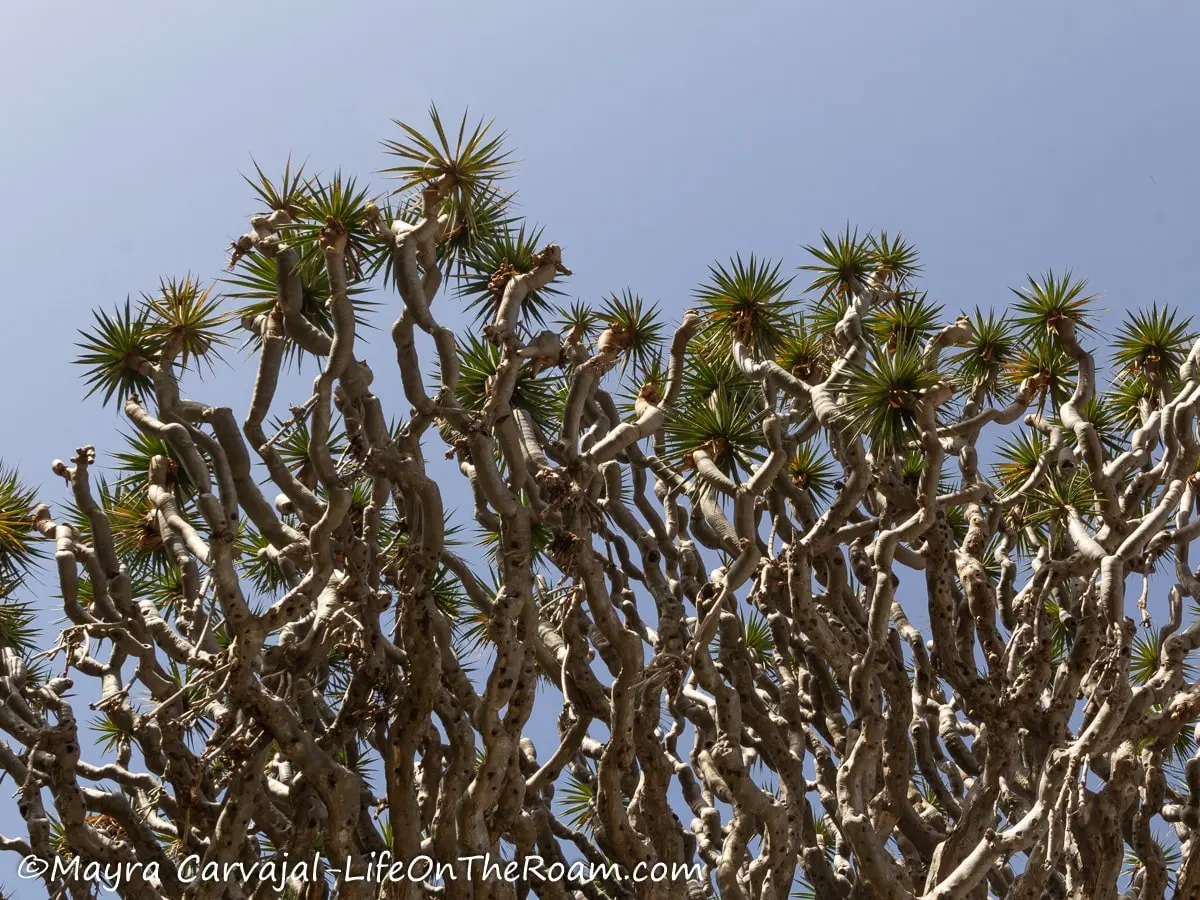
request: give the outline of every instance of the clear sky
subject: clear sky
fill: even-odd
[[[1104,295],[1111,323],[1126,308],[1156,300],[1193,308],[1196,225],[1200,5],[1162,2],[656,3],[577,3],[45,2],[6,0],[0,16],[0,303],[3,309],[0,457],[60,496],[48,464],[84,442],[111,449],[117,415],[82,397],[71,344],[92,309],[153,289],[160,276],[219,276],[229,244],[255,210],[241,177],[255,157],[268,171],[279,171],[289,152],[318,172],[340,167],[387,187],[375,172],[388,163],[377,142],[394,134],[393,117],[422,124],[430,100],[453,118],[464,108],[496,119],[517,149],[521,210],[564,247],[569,295],[590,301],[627,287],[663,305],[668,322],[676,321],[710,262],[750,250],[794,266],[804,262],[800,246],[846,224],[904,232],[923,252],[926,288],[948,311],[1005,304],[1026,273],[1072,267]],[[210,384],[185,383],[185,394],[245,411],[245,376],[221,373]],[[452,299],[439,301],[444,322],[463,326]],[[400,301],[387,296],[381,326],[395,317]],[[386,329],[372,345],[386,357]]]

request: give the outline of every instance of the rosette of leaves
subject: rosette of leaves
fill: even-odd
[[[1123,451],[1128,429],[1126,422],[1118,408],[1113,405],[1105,395],[1093,394],[1081,411],[1083,418],[1092,424],[1103,447],[1110,456],[1117,456]],[[1064,435],[1070,443],[1077,444],[1077,438],[1074,431],[1064,429]],[[1061,425],[1061,421],[1055,416],[1050,419],[1051,424]]]
[[[141,573],[133,582],[132,589],[133,597],[150,599],[163,617],[170,622],[183,604],[185,597],[184,585],[181,573],[176,568],[167,571],[157,572],[150,571]]]
[[[925,467],[925,455],[918,449],[913,449],[906,454],[900,464],[899,473],[901,481],[911,489],[915,491],[918,486]]]
[[[25,657],[30,668],[29,675],[33,675],[30,655],[36,652],[36,645],[40,630],[37,626],[38,615],[34,606],[30,601],[16,600],[11,597],[21,584],[10,576],[0,575],[0,647],[13,650]]]
[[[556,799],[561,812],[566,822],[572,829],[589,834],[593,833],[600,821],[591,784],[571,771],[563,787],[556,792]]]
[[[1075,386],[1077,365],[1058,341],[1042,335],[1031,336],[1030,342],[1023,346],[1015,360],[1008,366],[1007,379],[1008,387],[1017,387],[1027,378],[1035,378],[1038,386],[1038,410],[1043,411],[1048,400],[1055,410],[1071,396]]]
[[[296,251],[295,273],[301,284],[301,314],[323,333],[333,333],[329,310],[330,286],[324,255],[320,245],[322,231],[331,225],[347,233],[347,296],[355,312],[356,329],[361,332],[375,327],[365,314],[379,303],[367,298],[366,280],[376,272],[385,256],[377,251],[376,242],[366,225],[367,192],[336,173],[329,182],[303,177],[302,168],[292,171],[290,161],[278,182],[272,181],[256,163],[256,178],[246,177],[259,202],[269,209],[286,211],[293,222],[282,230],[282,241]],[[234,257],[233,274],[221,280],[228,288],[224,296],[245,302],[230,316],[251,320],[274,309],[278,302],[277,261],[256,251]],[[288,340],[286,353],[290,364],[303,360],[303,350]],[[261,337],[251,332],[245,347],[257,351],[261,346]]]
[[[864,290],[870,277],[874,275],[881,285],[899,291],[921,270],[916,249],[899,234],[891,239],[885,231],[876,236],[869,234],[860,237],[857,228],[852,232],[848,223],[844,231],[834,236],[822,231],[820,245],[803,247],[814,258],[812,263],[799,267],[803,271],[813,272],[815,277],[806,290],[817,292],[822,300],[837,298],[844,300]]]
[[[809,292],[817,292],[822,300],[833,298],[846,299],[863,291],[872,270],[874,259],[869,235],[860,237],[857,228],[852,233],[848,224],[843,232],[832,236],[822,230],[820,246],[807,245],[803,247],[815,260],[807,265],[800,266],[800,271],[814,272],[814,279],[805,290]]]
[[[929,301],[925,292],[915,293],[896,293],[891,300],[875,307],[866,321],[866,330],[881,348],[890,353],[902,346],[922,348],[926,340],[937,330],[942,307]]]
[[[471,225],[460,224],[446,230],[436,246],[438,265],[446,275],[464,274],[466,260],[478,253],[484,243],[509,232],[520,224],[520,218],[512,214],[512,195],[495,188],[484,188],[472,202],[471,213]],[[417,198],[413,197],[404,208],[405,217],[413,222],[418,221],[422,213]]]
[[[772,667],[772,656],[775,650],[774,638],[766,617],[757,610],[751,609],[748,614],[739,612],[739,617],[747,650],[762,664]]]
[[[1152,379],[1160,377],[1170,384],[1177,383],[1179,371],[1186,359],[1197,334],[1190,329],[1192,318],[1178,319],[1176,310],[1160,309],[1155,303],[1149,311],[1129,312],[1115,335],[1112,361],[1120,376],[1129,379],[1143,377]]]
[[[1159,630],[1153,629],[1144,629],[1135,636],[1130,652],[1129,677],[1133,685],[1144,686],[1152,679],[1162,663],[1162,643]],[[1189,654],[1182,662],[1181,671],[1186,682],[1194,681],[1198,671],[1195,661]]]
[[[1163,661],[1161,631],[1151,628],[1145,628],[1136,635],[1130,651],[1129,680],[1135,686],[1144,686],[1153,679]],[[1191,721],[1184,724],[1165,755],[1165,762],[1183,767],[1195,753],[1197,748],[1195,735],[1196,721]],[[1181,672],[1186,682],[1193,682],[1199,670],[1195,661],[1189,654],[1181,663]],[[1154,739],[1143,739],[1139,744],[1139,752],[1155,743]],[[1155,713],[1161,711],[1161,705],[1154,704]]]
[[[276,280],[276,260],[253,251],[239,261],[236,275],[222,279],[231,289],[225,295],[231,299],[248,301],[234,312],[242,320],[255,318],[274,309],[278,301],[278,290]],[[320,330],[327,334],[332,333],[332,323],[327,305],[330,294],[328,275],[323,254],[315,244],[305,242],[294,245],[298,255],[295,271],[301,282],[301,314]],[[346,294],[355,312],[356,329],[370,330],[374,327],[366,313],[379,304],[365,296],[370,290],[362,284],[348,284]],[[299,364],[304,358],[304,350],[289,340],[286,345],[286,359],[292,364]],[[257,352],[261,349],[261,337],[251,331],[244,348]]]
[[[248,526],[244,521],[239,521],[237,538],[235,545],[239,571],[253,588],[255,593],[267,597],[278,596],[287,586],[287,582],[281,569],[265,552],[270,542],[262,535]]]
[[[515,276],[533,271],[540,263],[540,254],[545,245],[542,227],[527,228],[523,222],[518,228],[506,227],[482,234],[469,253],[462,256],[458,290],[477,321],[494,321],[508,282]],[[544,325],[552,307],[549,298],[562,293],[553,283],[535,291],[530,291],[522,301],[520,320]]]
[[[716,402],[717,395],[721,393],[740,402],[748,398],[762,398],[760,384],[747,377],[728,355],[715,355],[701,351],[689,359],[684,369],[681,385],[681,400],[684,405],[711,405]]]
[[[299,199],[300,216],[286,230],[288,237],[320,247],[323,240],[341,236],[345,237],[344,257],[348,284],[356,283],[370,277],[383,262],[383,254],[368,222],[369,196],[366,188],[359,187],[356,179],[335,172],[327,181],[316,175]]]
[[[616,398],[618,409],[626,418],[636,418],[643,403],[649,403],[655,406],[661,405],[667,378],[667,373],[661,357],[652,361],[644,371],[623,379]]]
[[[153,329],[148,309],[143,305],[133,307],[128,297],[123,307],[116,308],[111,314],[103,310],[93,310],[93,327],[78,331],[83,340],[75,345],[81,351],[74,362],[84,368],[83,382],[88,389],[85,398],[100,393],[105,406],[115,397],[121,404],[130,394],[147,395],[153,393],[153,378],[139,369],[141,362],[156,362],[161,346],[161,338]]]
[[[990,309],[985,315],[977,306],[971,318],[972,334],[969,343],[952,357],[960,390],[969,394],[981,389],[981,403],[993,400],[1007,400],[1013,394],[1013,385],[1008,375],[1011,367],[1018,362],[1021,346],[1010,321]]]
[[[1149,852],[1156,852],[1165,867],[1167,876],[1164,893],[1168,896],[1178,896],[1177,886],[1182,858],[1182,845],[1168,830],[1163,833],[1151,835],[1150,842],[1157,849]],[[1120,877],[1126,885],[1130,884],[1144,866],[1144,862],[1132,848],[1127,848],[1123,857],[1123,863]],[[1191,756],[1191,752],[1186,752],[1187,741],[1182,737],[1187,734],[1190,740],[1191,726],[1184,728],[1181,734],[1181,744],[1177,744],[1176,756],[1180,756],[1185,760]],[[1186,782],[1179,788],[1186,792]]]
[[[242,178],[249,186],[260,203],[272,212],[279,211],[286,212],[291,220],[296,221],[300,219],[303,213],[303,202],[310,189],[311,178],[305,178],[303,163],[293,171],[290,154],[285,163],[284,171],[277,183],[269,177],[257,162],[252,160],[255,170],[255,178],[244,174]]]
[[[850,302],[848,295],[830,293],[819,298],[811,307],[805,320],[813,339],[820,347],[823,360],[827,363],[839,354],[835,343],[836,329],[848,309]]]
[[[798,445],[788,464],[788,475],[794,485],[801,490],[807,491],[814,500],[822,504],[827,503],[832,494],[835,468],[829,457],[828,451],[812,441]]]
[[[1184,724],[1172,745],[1168,758],[1168,764],[1172,770],[1171,775],[1176,779],[1176,784],[1183,786],[1186,782],[1186,763],[1195,753],[1199,745],[1196,738],[1196,729],[1200,719],[1194,719]]]
[[[144,475],[140,484],[133,480],[112,482],[102,477],[96,480],[96,501],[107,517],[116,553],[122,558],[133,564],[135,574],[163,574],[175,569],[175,560],[165,547],[158,525],[156,512],[148,497]],[[69,518],[87,541],[94,540],[90,519],[72,503],[67,505]],[[187,518],[188,510],[186,505],[179,510],[182,517]],[[173,473],[168,479],[168,486],[173,487]]]
[[[997,459],[993,466],[994,476],[1000,485],[1002,494],[1009,494],[1024,484],[1034,471],[1048,447],[1048,439],[1040,432],[1030,429],[1022,429],[1001,441],[996,451]]]
[[[726,352],[735,339],[762,356],[771,357],[790,330],[795,302],[784,296],[793,279],[780,275],[780,263],[760,260],[752,253],[746,262],[738,254],[726,265],[718,262],[709,266],[709,278],[696,289],[694,296],[699,302],[698,310],[704,317],[704,334],[713,347]]]
[[[1057,277],[1051,269],[1039,277],[1027,276],[1027,283],[1023,287],[1011,289],[1017,298],[1014,309],[1017,314],[1014,320],[1021,338],[1038,342],[1057,334],[1058,327],[1067,322],[1072,323],[1078,332],[1093,330],[1087,314],[1096,297],[1086,293],[1087,281],[1083,279],[1075,278],[1070,270]]]
[[[349,508],[346,515],[346,519],[350,525],[353,535],[362,538],[364,515],[371,503],[373,493],[372,484],[369,478],[357,477],[350,484]],[[327,498],[328,492],[324,485],[319,484],[315,493],[323,500]]]
[[[620,373],[622,377],[631,366],[635,373],[643,373],[649,370],[660,357],[664,338],[665,328],[660,316],[658,304],[649,304],[627,288],[618,294],[612,294],[605,298],[601,306],[596,312],[599,325],[602,329],[618,325],[624,334],[625,347],[621,357]]]
[[[1071,511],[1076,512],[1085,524],[1090,525],[1099,513],[1099,501],[1085,468],[1081,466],[1070,474],[1062,474],[1055,467],[1051,468],[1039,488],[1031,492],[1025,513],[1025,522],[1039,530],[1056,550],[1064,545],[1067,539],[1067,524]]]
[[[115,721],[106,713],[102,713],[90,719],[90,728],[96,735],[95,743],[107,753],[116,753],[119,747],[134,743],[136,738]]]
[[[467,657],[487,651],[493,642],[490,626],[493,603],[500,589],[500,580],[495,568],[496,553],[494,549],[489,555],[489,567],[486,584],[481,581],[476,585],[480,590],[476,592],[487,598],[485,604],[482,597],[478,600],[447,572],[446,578],[451,579],[451,583],[442,585],[440,598],[435,594],[440,609],[449,620],[455,645]],[[481,529],[479,533],[481,541],[486,542],[489,535],[495,536],[497,532]],[[498,536],[493,542],[493,547],[498,546]]]
[[[295,274],[300,280],[300,313],[319,330],[332,335],[332,322],[329,311],[329,271],[325,267],[325,258],[312,227],[287,231],[284,239],[296,252]],[[276,260],[253,251],[238,259],[234,274],[221,280],[229,288],[226,293],[229,299],[246,301],[232,314],[243,320],[256,318],[274,309],[278,301],[278,288],[276,280]],[[354,310],[355,329],[361,332],[375,328],[367,314],[379,302],[367,298],[368,289],[363,281],[349,281],[345,292]],[[289,364],[299,364],[304,358],[304,350],[288,340],[286,353]],[[262,338],[251,331],[244,348],[257,352],[262,346]]]
[[[827,366],[827,358],[823,348],[822,336],[815,330],[810,327],[803,316],[799,316],[793,322],[784,335],[775,351],[775,362],[792,375],[810,384],[815,383],[823,379]]]
[[[169,343],[176,348],[178,362],[183,370],[194,364],[198,373],[202,364],[206,364],[211,372],[213,360],[221,360],[218,347],[230,345],[226,327],[231,318],[230,314],[220,312],[220,298],[213,295],[212,286],[203,289],[198,280],[188,274],[182,279],[161,279],[159,292],[156,296],[142,295],[148,313],[150,334],[164,343]]]
[[[886,231],[882,231],[877,235],[869,235],[868,245],[875,276],[883,283],[898,291],[903,290],[910,280],[922,271],[918,251],[898,232],[893,239]]]
[[[403,133],[399,139],[384,141],[385,151],[399,160],[399,164],[382,170],[400,180],[396,193],[407,193],[436,183],[442,190],[442,214],[447,216],[447,227],[441,252],[441,260],[448,271],[478,251],[478,243],[495,233],[507,230],[506,208],[513,195],[500,192],[496,184],[511,175],[511,151],[504,149],[504,132],[492,132],[492,121],[479,120],[468,129],[468,113],[465,109],[453,141],[436,107],[430,106],[432,132],[427,135],[407,124],[393,120]]]
[[[765,458],[762,448],[761,417],[761,399],[750,395],[739,396],[719,388],[706,402],[692,402],[673,412],[665,428],[665,441],[668,455],[686,467],[693,465],[692,456],[695,451],[703,450],[723,473],[733,479],[752,471],[754,465]]]
[[[575,300],[566,306],[559,308],[553,325],[566,340],[573,339],[585,344],[589,343],[597,337],[603,328],[599,313],[589,305],[579,300]]]
[[[8,468],[0,461],[0,585],[6,585],[23,577],[42,555],[41,549],[35,542],[35,534],[32,524],[32,515],[35,505],[36,491],[22,482],[15,469]],[[7,591],[0,590],[0,597],[7,596]]]
[[[1161,390],[1141,376],[1118,379],[1104,396],[1107,404],[1126,432],[1141,426],[1153,411],[1161,408],[1163,399]]]
[[[457,400],[464,409],[477,412],[482,410],[489,395],[490,385],[498,370],[502,353],[499,347],[475,335],[469,335],[458,340],[460,373],[455,392]],[[538,425],[545,431],[561,418],[563,396],[558,389],[557,379],[547,376],[530,376],[528,367],[522,367],[517,376],[510,402],[511,407],[526,410]]]
[[[936,384],[939,376],[928,368],[919,349],[903,344],[895,353],[877,354],[864,364],[853,368],[848,373],[843,391],[844,401],[842,414],[851,433],[869,438],[875,450],[889,455],[918,437],[917,414],[924,392]]]
[[[1175,310],[1159,309],[1156,303],[1151,309],[1128,313],[1115,335],[1112,360],[1116,373],[1114,384],[1106,396],[1114,415],[1128,431],[1142,425],[1151,412],[1163,407],[1164,391],[1173,391],[1178,387],[1180,370],[1197,336],[1191,329],[1191,317],[1179,320]]]
[[[121,491],[145,490],[151,460],[156,456],[166,456],[171,462],[169,479],[173,484],[177,501],[182,505],[195,494],[195,489],[177,454],[165,439],[134,431],[121,433],[125,445],[124,449],[112,453],[113,471],[120,474],[113,487]]]

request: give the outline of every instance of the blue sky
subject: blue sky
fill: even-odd
[[[0,395],[0,457],[61,497],[48,465],[86,442],[111,450],[117,415],[83,396],[70,344],[92,308],[152,290],[160,276],[220,276],[229,243],[255,209],[240,176],[256,158],[268,171],[279,171],[289,152],[317,172],[341,168],[385,188],[380,140],[394,135],[393,117],[421,124],[431,100],[452,118],[464,109],[496,119],[517,151],[521,211],[564,247],[568,295],[591,301],[625,287],[662,304],[667,322],[676,322],[711,261],[753,251],[793,267],[804,261],[800,246],[846,224],[904,232],[922,251],[929,294],[952,315],[977,305],[1003,307],[1026,273],[1073,267],[1104,297],[1105,323],[1140,303],[1195,304],[1192,262],[1200,181],[1195,164],[1198,6],[1178,3],[805,3],[404,4],[390,3],[42,3],[8,0],[0,27],[0,189],[4,327],[0,332],[0,358],[9,388]],[[248,374],[242,365],[184,393],[244,411]],[[389,360],[384,329],[369,348],[378,375]],[[442,321],[465,327],[452,298],[438,301]],[[387,295],[380,325],[395,317],[400,301]],[[13,831],[7,809],[0,811],[0,830]],[[398,378],[380,391],[399,399]]]

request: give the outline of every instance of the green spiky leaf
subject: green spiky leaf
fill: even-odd
[[[256,161],[252,160],[256,174],[256,179],[243,174],[244,179],[254,192],[258,200],[267,208],[273,211],[285,211],[294,222],[302,216],[304,202],[309,190],[309,179],[304,178],[302,165],[293,171],[290,154],[286,162],[283,174],[277,183],[268,177]]]
[[[505,133],[492,133],[492,122],[480,120],[468,130],[468,113],[465,109],[455,138],[452,142],[435,105],[429,111],[433,132],[429,136],[402,122],[393,120],[402,132],[401,139],[384,141],[385,151],[401,160],[400,164],[383,170],[399,179],[398,193],[436,184],[442,191],[450,236],[464,229],[470,242],[485,233],[490,220],[494,220],[496,203],[506,206],[512,195],[498,197],[495,183],[511,175],[511,152],[504,148]]]
[[[804,246],[805,250],[814,258],[814,262],[800,267],[801,271],[815,272],[815,277],[806,290],[819,292],[821,298],[834,297],[844,298],[859,293],[864,289],[875,259],[870,236],[860,237],[856,228],[852,233],[848,223],[845,230],[833,237],[822,231],[820,246]]]
[[[40,549],[35,542],[35,534],[32,524],[32,513],[35,505],[36,491],[23,483],[15,469],[5,467],[0,460],[0,576],[9,579],[18,579],[24,576],[40,555]]]
[[[172,477],[180,499],[193,495],[195,490],[187,473],[175,451],[165,439],[147,435],[139,431],[121,432],[126,448],[111,454],[114,461],[113,469],[121,473],[114,486],[121,491],[135,491],[145,489],[150,463],[154,456],[165,456],[173,462]]]
[[[911,279],[922,271],[917,250],[899,232],[891,239],[887,232],[883,231],[878,235],[869,237],[868,242],[875,274],[884,283],[892,285],[895,289],[901,289]]]
[[[153,391],[153,377],[139,369],[142,363],[156,361],[162,340],[154,334],[147,309],[141,305],[135,310],[127,298],[123,308],[118,307],[111,314],[103,310],[93,311],[94,323],[91,329],[79,332],[83,339],[75,345],[82,351],[73,361],[85,369],[83,381],[87,388],[86,398],[100,392],[105,406],[116,396],[121,403],[131,394],[147,395]]]
[[[1143,377],[1119,379],[1105,395],[1105,402],[1111,409],[1116,420],[1120,422],[1126,431],[1140,427],[1154,410],[1163,408],[1161,391]]]
[[[1160,634],[1157,630],[1144,629],[1135,636],[1130,653],[1129,676],[1132,683],[1139,686],[1147,684],[1154,676],[1162,661],[1162,648]],[[1181,667],[1182,676],[1187,683],[1193,681],[1197,673],[1197,667],[1193,659],[1185,658]]]
[[[192,363],[208,362],[211,370],[211,358],[221,359],[217,348],[230,343],[226,327],[232,316],[219,310],[220,299],[213,295],[211,286],[202,289],[197,279],[189,275],[180,280],[168,279],[161,280],[158,296],[144,296],[150,321],[149,334],[161,340],[163,346],[174,347],[181,367],[185,369]]]
[[[1118,330],[1114,340],[1113,362],[1123,376],[1134,378],[1144,375],[1160,376],[1172,383],[1178,376],[1179,370],[1186,359],[1195,335],[1190,329],[1191,317],[1178,321],[1176,311],[1165,308],[1161,309],[1155,303],[1150,311],[1129,312]]]
[[[756,610],[752,610],[748,615],[740,615],[744,639],[748,650],[763,660],[768,660],[775,650],[774,638],[766,618]]]
[[[664,331],[657,304],[649,304],[626,288],[619,294],[613,294],[606,298],[597,313],[599,320],[606,326],[619,325],[626,336],[626,343],[621,370],[622,375],[631,364],[636,372],[645,372],[660,357]]]
[[[691,358],[684,370],[681,388],[682,406],[710,404],[719,392],[739,402],[750,396],[762,397],[758,383],[749,378],[733,361],[728,354],[722,355],[702,352]]]
[[[804,317],[799,317],[784,334],[776,349],[775,362],[791,374],[809,383],[815,383],[822,379],[826,370],[826,356],[823,336],[814,329],[810,328]]]
[[[827,451],[815,443],[810,441],[798,446],[788,465],[788,474],[792,481],[799,489],[808,491],[816,501],[824,503],[830,498],[834,480],[835,468]]]
[[[920,351],[904,345],[897,352],[874,357],[865,365],[850,371],[844,393],[843,414],[852,433],[869,436],[876,446],[886,452],[894,451],[918,436],[916,425],[918,410],[924,392],[937,383],[938,373],[929,370]]]
[[[241,259],[235,274],[222,280],[231,288],[226,294],[228,298],[249,301],[235,311],[235,315],[245,320],[251,320],[274,309],[278,301],[276,260],[253,251]],[[332,334],[332,322],[327,304],[330,294],[328,274],[322,252],[313,240],[302,240],[294,245],[298,257],[294,270],[301,283],[301,314],[315,327],[326,334]],[[361,283],[348,285],[347,295],[355,312],[356,331],[360,340],[366,340],[361,331],[374,327],[366,314],[380,303],[366,296],[370,288]],[[289,339],[286,352],[291,362],[298,363],[302,358],[302,350]],[[252,332],[246,346],[257,351],[261,347],[261,338]]]
[[[26,655],[36,652],[36,646],[39,630],[36,625],[37,617],[35,609],[30,602],[19,602],[4,598],[0,603],[0,647],[10,648]],[[4,576],[0,576],[0,598],[7,597],[8,593],[3,588]]]
[[[783,297],[793,279],[780,276],[780,263],[759,260],[752,253],[745,263],[739,254],[726,265],[717,262],[709,266],[709,279],[697,288],[695,295],[705,319],[705,327],[710,337],[725,348],[735,339],[769,357],[790,330],[794,302]]]
[[[1065,322],[1073,323],[1077,330],[1091,330],[1087,317],[1087,311],[1096,298],[1086,293],[1087,280],[1075,278],[1069,269],[1063,276],[1056,276],[1052,269],[1038,278],[1027,276],[1027,283],[1024,287],[1012,290],[1018,299],[1014,306],[1016,314],[1015,320],[1025,338],[1040,340],[1053,333]]]
[[[866,323],[868,333],[889,352],[893,352],[900,346],[921,346],[937,329],[942,307],[929,301],[925,292],[913,294],[896,294],[892,301],[880,305]]]
[[[670,418],[665,430],[666,447],[671,456],[682,461],[684,465],[691,465],[692,454],[697,450],[704,450],[716,466],[731,478],[737,477],[739,471],[749,473],[755,463],[764,459],[759,422],[761,415],[752,394],[739,398],[720,388],[707,402],[694,404],[680,410]]]
[[[952,358],[952,362],[957,368],[957,378],[964,391],[971,392],[978,388],[983,388],[982,401],[995,397],[1006,397],[1012,393],[1012,387],[1004,376],[1020,357],[1020,345],[1011,323],[1003,316],[989,310],[985,316],[977,306],[972,317],[972,334],[969,344]]]
[[[998,459],[994,466],[995,475],[1006,493],[1018,487],[1028,479],[1047,450],[1048,442],[1042,433],[1032,430],[1021,430],[1001,441],[997,451]]]
[[[567,782],[556,794],[556,800],[567,822],[573,829],[591,833],[599,822],[598,814],[592,789],[590,785],[572,773],[568,775]]]
[[[359,282],[370,275],[383,261],[377,242],[368,224],[368,189],[359,187],[355,178],[342,176],[339,171],[327,180],[315,177],[300,202],[302,217],[288,231],[315,245],[323,239],[328,240],[344,234],[346,240],[344,257],[348,283]]]
[[[475,335],[471,335],[459,340],[459,379],[454,393],[463,408],[473,411],[481,411],[488,397],[489,381],[495,376],[500,364],[501,352],[499,347]],[[527,366],[518,373],[510,402],[511,407],[527,410],[542,429],[550,428],[559,416],[561,404],[554,380],[548,377],[530,375]]]
[[[494,320],[505,290],[512,277],[533,271],[538,266],[538,256],[544,246],[541,226],[527,230],[523,222],[518,229],[507,228],[479,241],[472,252],[462,258],[462,273],[459,279],[459,294],[468,299],[467,308],[473,312],[477,321],[490,322]],[[549,297],[562,293],[553,283],[535,291],[530,291],[521,302],[520,320],[544,325],[550,309]]]
[[[1040,406],[1048,399],[1056,409],[1071,396],[1077,371],[1077,365],[1058,341],[1048,340],[1042,335],[1023,347],[1016,360],[1008,366],[1007,381],[1009,386],[1016,387],[1027,378],[1034,377],[1039,385]]]

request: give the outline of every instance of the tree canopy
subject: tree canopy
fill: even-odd
[[[1104,322],[1084,278],[1063,269],[1029,277],[1003,309],[964,308],[926,295],[917,249],[898,232],[824,232],[791,263],[743,254],[711,264],[679,320],[619,283],[606,297],[570,299],[570,268],[552,234],[517,215],[511,150],[491,122],[443,119],[434,108],[427,127],[396,122],[382,187],[295,167],[245,178],[260,211],[231,249],[229,271],[209,285],[193,275],[165,277],[152,292],[96,310],[74,349],[87,396],[124,414],[122,429],[53,463],[66,497],[31,490],[28,473],[0,470],[0,762],[27,833],[0,837],[0,849],[66,864],[29,870],[50,897],[88,898],[103,880],[132,898],[756,898],[1192,898],[1200,895],[1200,683],[1190,655],[1200,644],[1200,575],[1189,563],[1200,483],[1200,344],[1187,316],[1165,305]],[[215,362],[244,356],[257,367],[249,401],[209,397],[204,379]],[[375,862],[431,860],[440,877],[383,878]],[[520,863],[512,877],[468,860]]]

